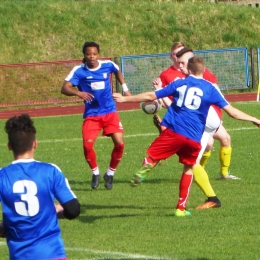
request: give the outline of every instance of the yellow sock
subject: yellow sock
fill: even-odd
[[[220,147],[219,152],[220,168],[220,174],[224,176],[228,175],[228,169],[230,165],[232,150],[232,148],[230,147]]]
[[[204,168],[205,168],[205,166],[207,162],[207,161],[211,154],[211,150],[207,151],[204,152],[200,161],[200,165]]]
[[[216,195],[209,181],[208,175],[207,174],[203,167],[200,164],[196,166],[193,169],[194,180],[196,183],[207,197],[212,197],[216,196]]]

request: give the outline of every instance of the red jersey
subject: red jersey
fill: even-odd
[[[180,78],[186,78],[186,75],[184,74],[179,70],[178,70],[172,66],[170,67],[165,70],[160,74],[160,78],[162,82],[162,87],[164,87],[173,81]]]
[[[181,72],[181,71],[177,69],[172,66],[165,70],[160,74],[160,78],[162,82],[162,86],[163,88],[167,85],[171,83],[173,81],[177,79],[184,78],[187,76]],[[173,100],[173,98],[172,96],[168,97],[172,100]]]

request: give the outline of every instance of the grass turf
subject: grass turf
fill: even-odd
[[[157,130],[152,123],[152,117],[139,110],[119,112],[125,131],[125,149],[124,156],[115,174],[113,190],[109,191],[105,189],[103,179],[97,190],[92,191],[90,187],[91,173],[84,159],[81,140],[81,115],[34,118],[39,146],[34,157],[38,160],[55,163],[61,168],[68,179],[73,190],[81,203],[82,208],[80,217],[72,221],[60,220],[60,224],[66,248],[68,259],[72,260],[95,259],[170,259],[200,260],[215,259],[259,259],[259,220],[260,210],[258,206],[260,201],[259,196],[260,177],[258,172],[259,156],[259,129],[252,124],[233,120],[224,115],[224,125],[231,135],[233,150],[231,168],[232,173],[242,178],[242,181],[216,181],[219,172],[218,151],[219,143],[215,142],[213,151],[206,168],[213,187],[222,202],[222,208],[197,211],[195,208],[204,201],[205,197],[198,187],[193,184],[187,209],[192,212],[192,217],[180,218],[174,217],[173,213],[178,197],[178,185],[182,168],[176,156],[163,161],[162,165],[153,169],[147,180],[137,188],[130,188],[129,181],[132,175],[141,165],[146,149],[157,135]],[[112,146],[111,138],[101,137],[97,141],[95,147],[100,169],[102,174],[107,170]],[[6,165],[12,161],[12,153],[6,149],[7,136],[4,131],[0,131],[0,145],[2,149],[2,155],[0,159],[0,165]],[[233,104],[239,109],[259,117],[258,103],[254,102],[241,103]],[[8,252],[4,239],[0,239],[0,259],[8,259]],[[5,120],[0,120],[0,129],[4,128]],[[163,110],[159,112],[163,116]]]

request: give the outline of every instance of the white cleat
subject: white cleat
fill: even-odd
[[[218,177],[218,180],[241,180],[241,178],[240,178],[229,173],[229,174],[225,176],[221,175]]]

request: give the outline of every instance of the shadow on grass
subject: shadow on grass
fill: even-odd
[[[91,180],[81,181],[69,180],[70,185],[73,191],[91,191],[106,190],[103,185],[104,184],[104,180],[102,178],[100,181],[100,186],[95,190],[93,190],[90,186]],[[157,178],[159,179],[147,179],[140,185],[151,184],[149,185],[157,184],[155,185],[159,184],[168,183],[166,184],[173,183],[178,184],[180,180],[181,179],[165,179],[161,179]],[[127,180],[118,180],[115,178],[113,182],[113,185],[122,184],[124,184],[130,187],[130,178]],[[80,188],[78,187],[73,187],[74,185],[77,186],[81,186]]]
[[[84,222],[91,223],[99,219],[103,219],[124,218],[135,217],[150,216],[151,212],[147,213],[147,211],[145,211],[138,213],[130,213],[114,214],[110,214],[114,211],[110,211],[113,210],[123,209],[138,210],[147,210],[148,208],[152,210],[154,209],[158,210],[157,206],[153,207],[147,206],[143,207],[139,207],[135,205],[122,205],[124,206],[116,205],[93,205],[95,204],[87,205],[83,204],[81,205],[81,209],[82,215],[78,216],[79,221]],[[83,212],[87,212],[90,210],[103,210],[105,209],[109,210],[109,214],[104,215],[104,214],[98,216],[96,215],[83,215]],[[172,210],[172,208],[170,207],[162,207],[162,212],[165,210]],[[173,217],[173,214],[163,214],[163,213],[158,215],[163,215],[166,217]],[[157,215],[159,214],[157,213],[152,213]]]

